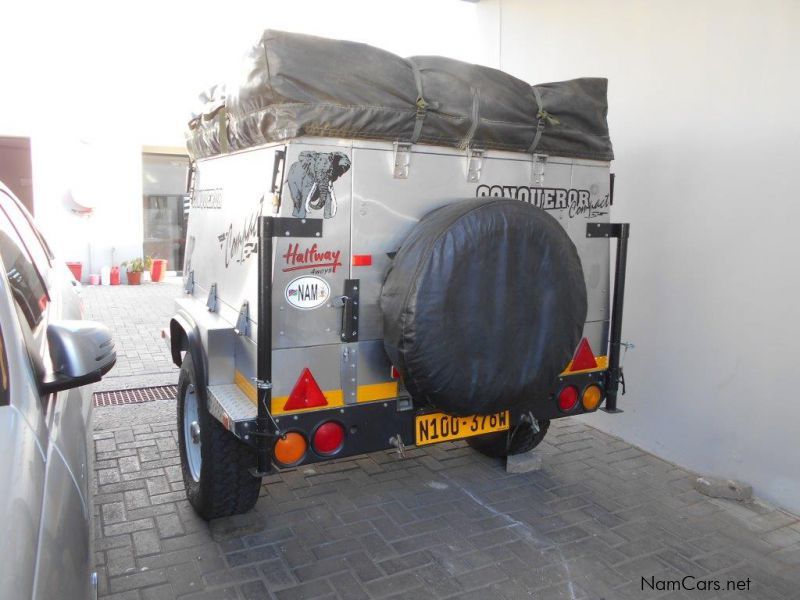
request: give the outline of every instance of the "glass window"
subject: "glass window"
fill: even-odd
[[[0,229],[0,253],[14,300],[32,330],[41,322],[43,313],[47,306],[49,299],[41,278],[18,236],[7,226]]]

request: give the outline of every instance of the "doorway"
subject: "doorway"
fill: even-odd
[[[0,137],[0,179],[14,194],[22,203],[30,213],[34,214],[33,200],[31,143],[29,138],[19,137]]]
[[[143,156],[143,255],[167,260],[167,270],[181,273],[183,266],[187,222],[186,215],[186,205],[187,201],[186,186],[190,163],[188,155],[151,153],[145,152]]]

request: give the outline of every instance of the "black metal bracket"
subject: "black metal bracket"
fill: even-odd
[[[587,238],[609,238],[628,239],[630,227],[628,223],[588,223],[586,235]]]
[[[342,299],[343,303],[341,338],[343,342],[358,342],[359,295],[360,279],[346,279],[344,283],[344,295]]]
[[[614,203],[615,178],[615,173],[609,173],[609,202],[612,207]]]
[[[258,223],[258,240],[259,244],[257,282],[258,291],[257,314],[258,321],[257,336],[257,363],[256,368],[258,381],[271,381],[272,377],[272,278],[273,246],[272,242],[274,235],[276,218],[261,216]],[[251,474],[258,476],[268,473],[271,468],[271,453],[272,447],[267,436],[275,433],[269,413],[271,402],[271,386],[257,387],[257,406],[256,431],[260,434],[255,438],[257,465]]]
[[[630,228],[629,223],[588,223],[587,228],[586,238],[617,238],[617,246],[614,283],[608,352],[609,361],[606,373],[606,399],[605,406],[600,409],[610,413],[618,413],[623,411],[617,408],[617,399],[620,382],[624,382],[620,360],[621,336],[624,300],[627,260],[627,250]]]
[[[291,237],[318,238],[322,237],[323,227],[323,219],[301,219],[289,217],[263,217],[271,220],[273,224],[273,237]]]

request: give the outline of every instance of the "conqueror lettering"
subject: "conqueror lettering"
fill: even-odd
[[[492,197],[516,199],[533,205],[544,210],[568,210],[568,217],[586,216],[591,218],[606,214],[607,210],[610,205],[610,195],[598,196],[593,199],[590,191],[583,189],[548,188],[529,186],[492,185],[483,184],[476,187],[476,197]]]
[[[523,201],[546,210],[565,209],[572,205],[589,204],[590,194],[589,190],[556,188],[546,188],[529,186],[481,185],[476,188],[476,197],[504,197]]]

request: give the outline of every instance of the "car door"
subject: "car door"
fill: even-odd
[[[90,412],[90,398],[87,389],[79,388],[37,398],[40,419],[33,428],[45,455],[45,474],[34,581],[33,598],[87,598],[90,594],[91,541],[90,536],[91,502],[89,495],[90,462],[87,447]],[[49,367],[49,354],[47,344],[47,324],[65,317],[78,317],[70,308],[76,304],[64,293],[63,282],[46,248],[28,217],[9,195],[3,191],[0,195],[0,255],[5,266],[6,277],[14,302],[30,369],[37,380]]]
[[[0,457],[0,489],[0,554],[0,597],[11,599],[32,598],[45,480],[45,450],[36,431],[44,432],[44,420],[21,334],[4,267],[0,280]]]
[[[46,363],[49,359],[46,347],[46,324],[52,320],[81,319],[80,303],[72,277],[65,265],[55,259],[43,236],[36,227],[31,216],[18,200],[4,192],[0,196],[0,213],[7,217],[22,242],[34,265],[44,282],[49,300],[43,312],[44,325],[34,335],[37,352]],[[51,440],[60,450],[70,470],[76,477],[82,496],[89,499],[89,456],[87,450],[90,445],[89,435],[90,431],[91,394],[87,387],[58,392],[55,403],[45,399],[48,413],[46,417]]]

